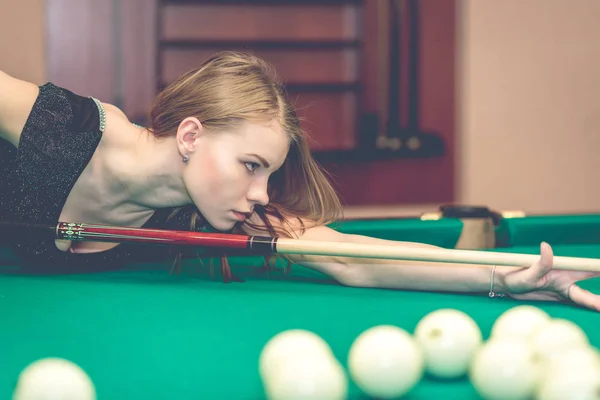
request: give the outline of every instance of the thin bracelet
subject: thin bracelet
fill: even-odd
[[[489,297],[491,298],[498,297],[505,297],[505,294],[500,293],[496,293],[493,291],[494,279],[494,275],[496,267],[496,265],[494,265],[491,270],[490,285]]]

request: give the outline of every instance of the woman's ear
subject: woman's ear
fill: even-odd
[[[189,154],[194,152],[197,143],[197,139],[203,134],[203,127],[200,121],[194,117],[188,117],[181,122],[178,128],[176,136],[177,146],[182,157],[189,156]]]

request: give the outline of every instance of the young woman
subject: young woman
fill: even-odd
[[[293,107],[270,67],[264,61],[247,54],[226,52],[217,54],[197,69],[186,73],[159,94],[150,111],[148,128],[133,125],[118,108],[89,97],[83,97],[49,83],[40,87],[0,73],[0,134],[10,158],[3,164],[0,208],[4,219],[53,223],[68,221],[124,226],[160,227],[166,229],[208,229],[229,232],[242,231],[248,234],[279,235],[311,240],[383,244],[394,246],[428,246],[420,243],[391,242],[358,235],[342,234],[325,226],[340,215],[340,203],[326,176],[313,160]],[[496,267],[494,275],[490,266],[372,260],[317,256],[292,256],[292,261],[326,273],[343,285],[420,290],[488,293],[492,282],[494,290],[519,299],[566,301],[600,311],[600,297],[577,286],[575,282],[600,275],[596,273],[552,270],[553,253],[549,245],[542,243],[540,259],[529,268]],[[27,265],[58,270],[116,267],[150,254],[149,249],[124,244],[57,241],[52,238],[33,238],[14,242],[13,249]]]

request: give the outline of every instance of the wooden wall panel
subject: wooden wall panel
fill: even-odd
[[[210,4],[204,3],[184,4],[164,2],[159,9],[159,40],[160,52],[158,58],[161,82],[163,87],[183,73],[200,65],[214,53],[225,50],[235,50],[251,52],[263,58],[274,66],[278,75],[283,79],[299,107],[299,113],[304,119],[303,126],[312,136],[311,147],[316,150],[327,149],[343,149],[353,147],[355,140],[360,74],[360,4],[274,4]]]
[[[114,3],[110,1],[78,0],[47,0],[47,16],[46,20],[47,38],[47,76],[48,80],[58,85],[64,86],[77,93],[94,96],[104,101],[114,101],[113,95],[116,79],[116,68],[113,47],[113,29]]]
[[[48,55],[47,60],[48,80],[85,96],[93,96],[103,101],[117,105],[135,122],[144,122],[145,116],[157,89],[155,65],[156,41],[156,2],[147,0],[107,1],[79,0],[47,0],[46,26]]]
[[[400,160],[378,161],[365,164],[324,164],[336,179],[336,185],[345,204],[354,205],[445,203],[455,201],[455,119],[456,115],[455,100],[456,81],[455,72],[456,37],[456,0],[421,0],[421,27],[420,122],[423,129],[437,133],[444,139],[447,151],[442,158],[415,160],[408,159]],[[364,52],[362,81],[365,89],[361,101],[361,109],[366,112],[375,111],[381,102],[377,86],[381,68],[378,64],[378,28],[382,28],[378,23],[382,15],[386,15],[385,10],[378,9],[379,1],[364,1]]]
[[[163,39],[246,40],[268,40],[276,38],[280,40],[339,40],[356,39],[359,34],[356,11],[354,6],[301,5],[297,6],[285,5],[281,6],[249,5],[212,5],[208,4],[196,5],[166,4],[164,8],[164,17],[162,21]]]
[[[164,50],[161,56],[161,66],[163,79],[170,82],[186,71],[198,67],[206,60],[216,52],[227,50],[233,50],[248,51],[270,62],[274,67],[278,75],[288,83],[302,84],[327,83],[344,83],[351,84],[357,82],[360,78],[358,54],[354,51],[345,49],[309,50],[298,49],[294,50],[250,50],[232,47],[191,50],[174,48]]]
[[[145,123],[148,110],[158,90],[156,71],[156,18],[157,6],[155,1],[141,0],[127,0],[120,2],[121,14],[119,21],[121,27],[119,31],[122,39],[120,45],[121,57],[121,89],[118,95],[122,100],[121,104],[124,111],[131,119],[140,124]]]
[[[352,149],[355,144],[356,123],[355,118],[357,106],[355,94],[349,93],[290,93],[290,97],[296,106],[298,115],[302,120],[302,127],[310,137],[309,143],[314,150]]]

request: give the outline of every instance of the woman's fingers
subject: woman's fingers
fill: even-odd
[[[540,258],[529,267],[508,274],[505,278],[509,293],[512,297],[530,300],[563,300],[568,299],[579,306],[600,312],[600,296],[578,286],[575,282],[599,276],[599,272],[594,272],[553,270],[553,252],[550,245],[544,242],[540,246]]]
[[[598,311],[600,311],[600,295],[595,294],[578,286],[577,284],[573,283],[568,290],[568,296],[572,302],[581,306],[587,308]]]
[[[540,289],[547,281],[547,275],[552,270],[553,252],[550,246],[546,243],[541,243],[540,248],[540,258],[533,264],[530,267],[521,269],[507,274],[505,279],[508,286],[509,292],[518,293],[522,293],[534,291]]]
[[[553,252],[551,246],[544,242],[540,244],[540,259],[535,263],[528,269],[526,270],[527,276],[529,282],[536,283],[551,271],[553,263]]]

